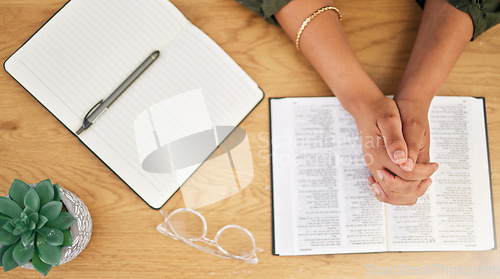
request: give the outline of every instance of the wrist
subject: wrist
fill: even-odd
[[[437,93],[439,91],[440,85],[430,83],[420,82],[416,80],[404,78],[403,79],[394,95],[394,101],[399,102],[404,101],[413,102],[417,105],[429,108],[433,98]]]
[[[348,102],[340,100],[344,108],[356,119],[365,115],[367,111],[371,110],[378,105],[375,105],[386,97],[381,91],[371,91],[358,94],[350,94]]]
[[[398,91],[394,96],[394,100],[396,104],[405,103],[412,104],[413,107],[421,109],[425,109],[427,112],[429,108],[431,103],[434,96],[434,94],[428,93],[430,94],[426,94],[422,92],[414,91]]]

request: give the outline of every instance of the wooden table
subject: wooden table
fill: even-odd
[[[268,98],[286,96],[326,96],[331,94],[321,79],[294,46],[281,29],[267,23],[232,0],[171,0],[192,21],[217,42],[265,91],[265,98],[240,126],[247,132],[252,155],[254,178],[248,186],[230,197],[199,209],[207,218],[209,230],[208,236],[213,237],[217,230],[227,224],[238,224],[249,229],[254,234],[258,246],[264,248],[257,265],[215,257],[161,235],[155,228],[163,219],[159,211],[151,209],[69,131],[2,69],[0,76],[0,194],[6,195],[13,178],[35,183],[48,178],[79,195],[89,208],[94,222],[92,238],[87,248],[75,260],[51,270],[47,278],[290,278],[335,278],[398,277],[415,271],[417,277],[447,278],[467,270],[471,276],[474,271],[488,272],[479,277],[493,278],[500,275],[500,251],[458,252],[381,253],[290,257],[272,256],[271,196],[269,154]],[[394,94],[409,56],[419,22],[421,11],[413,1],[379,1],[361,0],[350,6],[346,0],[337,3],[344,16],[343,25],[349,40],[367,72],[386,94]],[[500,224],[500,168],[500,105],[497,97],[500,93],[500,26],[488,31],[468,46],[439,94],[443,95],[484,96],[486,101],[496,224]],[[0,0],[0,58],[3,62],[64,4],[65,0]],[[1,278],[33,278],[39,274],[35,271],[18,268],[7,273],[1,273]],[[188,182],[188,186],[217,175],[215,170],[202,167]],[[169,211],[184,206],[182,194],[179,190],[163,208]],[[383,277],[384,269],[390,274]]]

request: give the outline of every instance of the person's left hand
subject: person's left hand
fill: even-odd
[[[430,159],[429,154],[430,142],[430,138],[428,118],[428,106],[415,100],[401,99],[395,99],[396,103],[398,107],[401,119],[403,135],[407,145],[408,155],[407,161],[398,166],[410,175],[414,170],[415,166],[422,164],[429,164]],[[389,189],[380,184],[382,181],[386,184],[406,185],[412,182],[407,180],[385,170],[377,171],[378,183],[372,175],[368,179],[372,190],[380,201],[392,204],[401,204],[397,197],[406,192],[404,187]],[[422,196],[433,182],[430,178],[425,178],[419,182],[415,192],[418,197]],[[437,171],[438,165],[433,163]],[[411,204],[412,202],[405,204]]]
[[[436,164],[430,163],[412,163],[411,167],[412,171],[408,171],[401,167],[401,164],[406,163],[407,148],[404,137],[403,128],[403,123],[397,105],[393,100],[382,95],[378,98],[361,100],[357,110],[351,112],[356,122],[366,163],[372,174],[377,177],[377,183],[372,176],[371,184],[371,188],[378,200],[388,203],[398,205],[410,205],[416,203],[417,199],[424,194],[429,185],[430,177],[436,169]]]

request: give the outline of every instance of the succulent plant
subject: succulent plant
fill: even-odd
[[[53,266],[58,266],[61,258],[61,246],[72,246],[72,238],[69,228],[76,220],[70,213],[63,210],[58,183],[53,185],[49,179],[39,182],[34,188],[19,180],[15,179],[12,184],[7,197],[0,197],[0,245],[0,262],[5,271],[24,265],[30,261],[35,269],[45,276]]]

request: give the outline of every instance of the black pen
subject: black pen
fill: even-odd
[[[133,71],[124,81],[124,82],[117,87],[109,97],[104,100],[100,101],[95,105],[90,110],[84,118],[82,126],[77,130],[76,134],[79,135],[83,131],[92,125],[111,105],[146,69],[159,57],[160,52],[157,50],[150,55],[140,64],[138,68]]]

